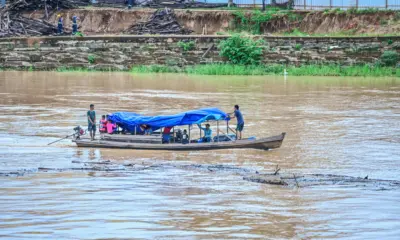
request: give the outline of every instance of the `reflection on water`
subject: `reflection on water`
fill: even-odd
[[[0,173],[25,169],[33,172],[19,177],[0,177],[0,238],[91,238],[193,238],[317,238],[398,239],[400,226],[399,191],[373,191],[355,187],[345,188],[336,186],[293,189],[247,182],[236,175],[177,169],[150,169],[133,173],[93,172],[36,172],[39,167],[66,168],[76,166],[72,161],[111,161],[121,163],[151,163],[168,162],[235,165],[261,171],[271,171],[278,163],[283,171],[301,173],[326,173],[399,180],[400,142],[400,79],[339,78],[251,77],[216,77],[173,75],[131,75],[123,73],[53,73],[31,72],[0,72]],[[240,104],[245,118],[245,135],[258,137],[278,134],[283,131],[289,133],[281,148],[273,151],[245,150],[222,150],[210,152],[162,152],[100,149],[78,149],[68,140],[49,147],[47,143],[71,133],[74,125],[86,125],[85,114],[90,103],[95,103],[98,116],[115,111],[132,111],[148,114],[166,114],[214,105],[230,112],[234,104]]]

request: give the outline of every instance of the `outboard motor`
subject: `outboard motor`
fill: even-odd
[[[75,133],[73,134],[73,138],[78,139],[80,139],[80,135],[81,136],[83,135],[87,132],[80,127],[82,126],[77,126],[74,128],[73,129]]]
[[[68,138],[71,137],[76,140],[80,139],[80,135],[81,136],[86,134],[86,131],[81,128],[80,126],[76,126],[74,129],[73,127],[74,133],[65,137],[52,142],[47,145],[51,145],[52,144]]]

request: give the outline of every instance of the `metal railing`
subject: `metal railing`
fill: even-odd
[[[354,8],[358,9],[375,8],[383,10],[383,9],[400,10],[400,0],[294,0],[294,8],[301,10],[317,10],[337,8],[343,9],[347,9]],[[234,0],[234,3],[239,7],[258,8],[262,6],[262,0]],[[287,2],[287,0],[276,0],[277,3],[283,3]],[[265,0],[267,4],[271,4],[271,0]],[[212,0],[207,1],[211,2]]]

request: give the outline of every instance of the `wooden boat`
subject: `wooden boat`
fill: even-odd
[[[220,142],[202,143],[192,143],[188,144],[174,143],[165,144],[157,143],[153,143],[125,141],[119,141],[108,139],[103,139],[91,141],[90,139],[79,139],[73,140],[77,145],[79,147],[102,148],[114,148],[127,149],[150,150],[163,150],[176,151],[199,150],[233,149],[244,148],[249,148],[266,150],[270,149],[279,148],[283,142],[286,132],[276,136],[258,139],[245,139],[241,140]],[[128,138],[125,136],[120,136],[120,138]],[[113,137],[115,138],[115,134]]]

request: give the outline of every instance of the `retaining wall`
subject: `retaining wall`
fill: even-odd
[[[98,69],[109,69],[126,70],[135,65],[149,65],[156,64],[181,66],[208,63],[221,63],[227,61],[219,56],[218,43],[229,36],[192,36],[95,36],[74,38],[70,37],[15,38],[0,39],[0,67],[7,68],[18,68],[53,69],[61,67],[80,67]],[[370,63],[375,62],[385,50],[400,51],[400,37],[321,38],[309,37],[305,38],[291,37],[277,37],[255,36],[266,40],[265,49],[262,61],[265,64],[291,64],[295,65],[320,63],[324,64],[339,63],[344,65]],[[179,47],[179,41],[195,41],[195,48],[187,52]]]

